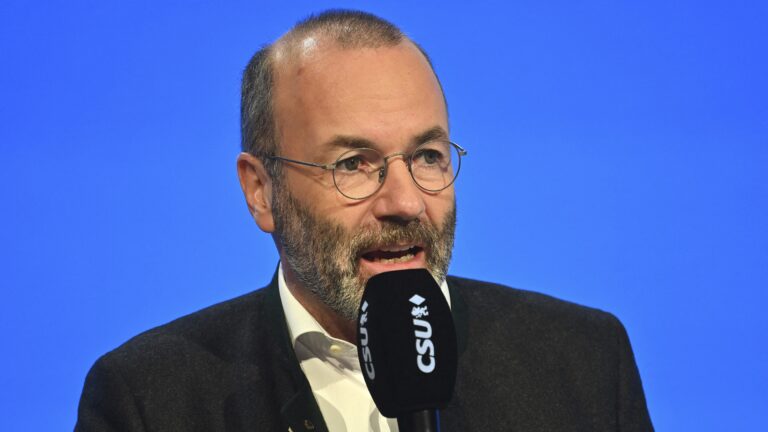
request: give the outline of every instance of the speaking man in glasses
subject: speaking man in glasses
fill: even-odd
[[[88,374],[79,409],[77,431],[364,431],[396,431],[398,423],[380,415],[364,383],[356,352],[356,319],[363,289],[369,277],[387,271],[427,268],[449,301],[460,341],[456,384],[450,404],[439,413],[443,431],[508,430],[543,431],[652,431],[640,380],[625,330],[613,315],[546,296],[487,283],[447,276],[456,223],[455,182],[470,150],[451,140],[444,93],[426,54],[391,23],[362,12],[330,11],[304,20],[274,43],[255,53],[243,75],[241,109],[242,151],[236,165],[248,208],[260,230],[271,234],[280,256],[279,268],[268,287],[203,310],[140,335],[99,359]]]

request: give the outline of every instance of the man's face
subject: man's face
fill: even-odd
[[[455,221],[454,187],[435,193],[422,191],[414,184],[403,157],[391,158],[385,182],[374,195],[364,200],[351,200],[338,193],[330,171],[284,163],[282,178],[275,182],[273,210],[281,258],[295,280],[317,296],[336,313],[349,320],[354,320],[363,286],[369,277],[380,272],[414,268],[429,268],[437,279],[444,277],[450,259]],[[409,153],[427,137],[448,138],[447,114],[440,87],[425,58],[412,43],[406,42],[393,47],[342,50],[332,46],[310,45],[311,49],[287,61],[277,61],[274,102],[277,131],[281,143],[280,156],[323,164],[332,162],[351,147],[363,146],[373,148],[386,155],[398,152]]]

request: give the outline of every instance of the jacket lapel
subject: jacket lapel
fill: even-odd
[[[275,391],[278,403],[281,407],[281,413],[284,423],[294,432],[327,432],[327,428],[310,386],[300,366],[290,341],[286,320],[279,295],[277,271],[265,291],[265,327],[270,329],[272,369],[275,373]]]
[[[460,293],[459,284],[461,283],[450,277],[448,277],[448,285],[451,302],[451,308],[457,339],[457,351],[460,359],[467,347],[468,331],[468,307]],[[463,409],[460,397],[455,391],[447,407],[439,411],[441,430],[448,432],[455,431],[463,431],[470,430],[466,427]],[[462,370],[457,370],[457,381],[462,374]],[[458,362],[460,368],[462,363]]]

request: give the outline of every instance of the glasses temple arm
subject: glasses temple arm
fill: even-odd
[[[456,143],[450,142],[450,144],[454,145],[458,151],[461,157],[462,156],[466,156],[468,153],[468,151]]]
[[[321,168],[327,170],[334,170],[336,163],[326,164],[320,164],[309,162],[301,161],[283,157],[277,156],[268,156],[269,159],[278,160],[286,162],[294,163],[306,166]]]

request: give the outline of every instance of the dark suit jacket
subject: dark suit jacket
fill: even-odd
[[[640,380],[626,332],[617,319],[608,313],[564,302],[545,295],[450,276],[448,282],[458,337],[460,357],[455,392],[450,405],[439,413],[442,431],[652,431]],[[98,360],[87,376],[80,403],[75,431],[287,431],[289,426],[294,432],[327,430],[308,383],[299,366],[290,342],[275,278],[268,287],[203,310],[143,333]]]

